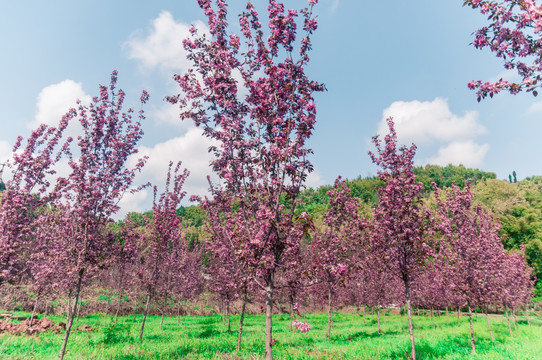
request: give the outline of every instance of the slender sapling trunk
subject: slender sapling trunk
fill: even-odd
[[[405,282],[406,303],[408,319],[409,332],[410,336],[411,346],[411,352],[412,360],[415,360],[416,358],[415,343],[413,326],[412,319],[412,311],[410,299],[410,294],[409,281],[405,279],[404,284]]]
[[[328,286],[328,323],[327,340],[330,341],[330,336],[333,319],[332,318],[332,293],[331,288],[332,287]]]
[[[241,311],[239,327],[238,336],[237,347],[237,351],[239,351],[241,346],[242,335],[244,319],[245,311],[246,310],[247,296],[246,291],[243,299]]]
[[[231,326],[230,309],[230,302],[228,301],[226,305],[227,322],[228,328],[228,332],[231,333]]]
[[[470,327],[471,341],[472,353],[475,354],[476,352],[475,345],[475,341],[473,325],[473,316],[472,311],[470,305],[468,307],[469,313]]]
[[[507,322],[509,330],[510,336],[513,337],[513,334],[511,325],[507,307],[505,307],[505,315]]]
[[[266,307],[265,322],[266,327],[265,332],[265,344],[266,360],[273,360],[273,356],[272,347],[273,343],[272,330],[272,322],[273,300],[273,292],[274,288],[273,277],[269,275],[268,283],[265,289],[265,303]]]
[[[69,310],[70,315],[67,323],[64,337],[61,349],[59,356],[59,360],[63,360],[66,350],[66,348],[74,318],[75,313],[77,305],[79,298],[81,288],[84,272],[84,270],[79,270],[79,277],[75,294],[74,304],[73,305],[73,309]]]
[[[460,309],[458,306],[457,311],[457,323],[459,326],[460,322]]]
[[[486,321],[487,321],[488,329],[490,336],[492,342],[495,342],[494,336],[492,331],[488,314],[488,309],[487,305],[485,309]]]
[[[38,302],[38,297],[37,295],[34,303],[32,312],[31,317],[29,323],[29,327],[31,327],[32,326],[35,315],[36,310]]]
[[[115,311],[114,325],[118,324],[117,323],[120,310],[121,305],[122,291],[120,295],[119,293],[119,296],[117,304],[116,313]]]
[[[140,334],[139,339],[141,343],[142,341],[145,323],[148,312],[150,302],[151,298],[151,294],[149,292],[147,295],[146,304],[143,316],[142,324],[141,325]]]
[[[380,308],[378,305],[376,310],[377,316],[377,330],[380,335],[382,333],[381,329],[380,318]]]

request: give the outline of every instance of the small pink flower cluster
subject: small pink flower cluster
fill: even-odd
[[[311,327],[309,323],[298,321],[300,320],[296,318],[293,323],[293,325],[295,329],[300,331],[300,332],[304,333],[308,332],[311,328]]]

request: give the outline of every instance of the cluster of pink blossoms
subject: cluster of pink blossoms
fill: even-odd
[[[310,331],[311,327],[309,323],[305,322],[301,322],[298,318],[296,318],[293,323],[294,328],[297,330],[298,330],[303,333]]]
[[[479,49],[488,48],[499,58],[503,59],[505,69],[510,70],[515,69],[522,80],[518,82],[508,82],[501,79],[494,83],[475,81],[469,82],[468,87],[477,92],[478,101],[487,97],[491,97],[503,90],[508,91],[512,94],[516,94],[521,91],[532,92],[536,97],[537,93],[536,88],[540,86],[542,78],[540,74],[542,70],[542,39],[539,35],[542,31],[542,7],[533,0],[505,0],[498,2],[494,1],[468,0],[463,4],[478,10],[490,20],[490,24],[481,28],[475,32],[474,46]]]

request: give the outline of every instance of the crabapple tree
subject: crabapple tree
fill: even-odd
[[[302,188],[307,175],[313,168],[307,158],[311,151],[306,146],[307,139],[311,136],[316,116],[313,92],[323,90],[323,86],[307,77],[304,68],[309,63],[310,37],[318,25],[311,10],[318,0],[308,0],[308,7],[301,10],[286,10],[282,3],[270,0],[268,7],[268,28],[264,29],[253,3],[247,2],[246,11],[239,16],[240,35],[228,33],[227,5],[224,0],[217,0],[214,6],[210,0],[197,0],[208,19],[210,36],[197,34],[196,27],[191,28],[192,38],[183,42],[193,66],[186,74],[174,76],[181,89],[181,94],[167,97],[171,103],[179,104],[182,119],[192,119],[215,144],[209,150],[215,155],[211,166],[223,183],[224,195],[235,199],[229,203],[235,205],[227,214],[226,222],[235,229],[233,248],[237,257],[249,266],[249,275],[265,290],[266,316],[265,350],[267,359],[272,359],[272,315],[276,273],[288,259],[294,258],[299,248],[300,234],[295,225],[295,210],[298,200],[297,195]],[[299,30],[305,32],[300,39],[297,34]]]
[[[55,285],[74,298],[73,308],[67,324],[64,339],[59,357],[63,359],[82,286],[93,278],[105,264],[116,242],[115,237],[108,228],[112,215],[119,210],[118,203],[125,193],[130,190],[136,173],[143,167],[146,159],[140,159],[134,168],[126,168],[128,157],[138,152],[136,146],[143,133],[140,122],[144,117],[142,109],[134,122],[132,110],[123,111],[124,94],[122,90],[116,91],[117,71],[113,71],[109,86],[100,86],[100,95],[94,98],[89,106],[79,103],[78,110],[71,110],[67,116],[77,120],[83,132],[76,138],[76,149],[65,147],[69,169],[67,177],[58,177],[54,188],[57,195],[49,202],[49,208],[41,214],[38,220],[38,230],[35,234],[41,253],[39,260],[35,265],[37,269],[36,279],[47,279],[46,274],[52,269],[61,269]],[[148,94],[144,91],[140,100],[143,105],[147,100]]]
[[[411,346],[411,353],[412,359],[416,358],[414,335],[412,323],[411,294],[411,284],[422,269],[430,248],[426,243],[427,221],[429,216],[422,207],[420,194],[422,189],[422,183],[416,181],[416,176],[413,170],[413,159],[416,148],[414,144],[409,148],[403,146],[397,150],[397,137],[392,119],[388,118],[389,133],[384,137],[384,147],[378,136],[373,137],[373,142],[377,150],[377,154],[370,152],[369,154],[373,162],[382,168],[378,173],[379,178],[385,185],[378,189],[379,203],[373,212],[374,232],[383,235],[376,238],[381,242],[374,245],[381,247],[385,253],[388,270],[403,281],[405,293],[405,304],[407,308]]]

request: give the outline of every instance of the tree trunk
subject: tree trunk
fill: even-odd
[[[228,327],[228,332],[231,333],[231,327],[230,310],[230,303],[229,300],[226,304],[227,323]]]
[[[412,319],[412,311],[410,299],[410,293],[409,282],[407,279],[405,282],[404,280],[405,286],[406,303],[407,309],[408,321],[410,337],[411,345],[411,352],[412,360],[416,360],[415,341],[414,337],[414,333]]]
[[[527,323],[530,327],[531,324],[530,323],[530,315],[529,317],[530,309],[529,304],[526,304],[526,310],[525,308],[526,313],[526,317]]]
[[[447,306],[446,308],[446,322],[448,327],[449,325],[449,313],[448,309],[449,310]]]
[[[517,331],[517,320],[515,310],[514,308],[512,311],[512,317],[513,321],[512,323],[515,331],[516,329]]]
[[[179,305],[177,309],[177,325],[180,326],[180,311],[181,305]]]
[[[48,316],[49,304],[48,300],[47,302],[46,300],[45,307],[44,318]]]
[[[63,360],[66,350],[66,348],[74,318],[75,313],[80,293],[84,273],[84,269],[79,271],[79,276],[76,289],[74,303],[73,308],[70,312],[70,316],[67,324],[63,341],[59,357],[60,360]]]
[[[470,326],[471,341],[472,353],[475,354],[476,352],[475,345],[475,341],[473,325],[473,316],[470,305],[468,307],[469,312]]]
[[[133,307],[133,316],[134,316],[133,320],[134,322],[136,321],[137,309],[137,301],[134,301],[133,304],[134,304]]]
[[[434,317],[434,311],[432,307],[431,306],[430,313],[431,317],[434,330],[435,328],[436,330],[436,325]]]
[[[459,326],[460,322],[460,309],[458,306],[457,311],[457,323]]]
[[[378,305],[376,310],[377,314],[377,330],[380,335],[382,333],[381,329],[380,318],[380,306]]]
[[[289,303],[290,321],[290,331],[293,331],[293,297],[291,296],[289,296]]]
[[[68,323],[71,316],[71,299],[72,298],[68,297],[66,307],[66,324]]]
[[[333,319],[332,318],[332,293],[331,288],[332,287],[328,286],[328,323],[327,340],[330,341],[330,336]]]
[[[38,296],[36,296],[36,297],[33,308],[31,316],[29,323],[29,327],[31,327],[32,326],[35,315],[36,310],[38,302]]]
[[[242,336],[243,327],[245,311],[246,310],[247,296],[246,291],[243,298],[241,313],[240,318],[237,346],[237,351],[240,351]]]
[[[221,303],[220,310],[222,325],[225,326],[225,318],[226,318],[224,309],[225,305],[224,307],[224,302],[222,301]]]
[[[273,360],[273,356],[272,347],[273,343],[272,326],[273,297],[274,283],[272,274],[268,279],[266,288],[265,289],[265,303],[266,307],[265,322],[265,344],[266,360]]]
[[[114,325],[118,324],[117,323],[120,310],[121,305],[122,291],[120,295],[119,293],[119,299],[117,305],[114,321]]]
[[[366,326],[365,311],[365,306],[362,307],[363,311],[362,309],[363,326]]]
[[[486,305],[485,311],[486,319],[490,336],[492,342],[495,342],[494,336],[492,331],[489,319],[488,312],[488,308]]]
[[[141,343],[142,341],[145,323],[148,312],[150,302],[151,298],[151,294],[149,292],[147,295],[146,304],[143,316],[142,324],[141,325],[140,334],[139,339]]]
[[[163,331],[164,314],[162,311],[160,326],[160,330]]]
[[[77,313],[76,317],[75,322],[78,323],[80,312],[81,306],[82,308],[82,303],[79,303],[75,306],[77,306]]]
[[[505,315],[508,325],[510,336],[513,337],[513,334],[511,325],[508,312],[508,308],[505,307]]]

